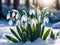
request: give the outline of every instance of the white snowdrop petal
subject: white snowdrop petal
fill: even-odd
[[[10,19],[10,14],[7,14],[7,19]]]
[[[33,8],[32,12],[35,16],[35,10]]]
[[[9,24],[10,26],[14,23],[13,22],[12,20],[9,20]]]
[[[17,20],[16,23],[16,25],[20,25],[20,20]]]
[[[32,15],[32,14],[35,15],[35,10],[34,9],[30,9],[29,14]]]
[[[12,15],[13,18],[15,16],[15,12],[13,12]]]
[[[22,20],[27,21],[27,16],[23,15],[21,19],[22,21],[24,21]]]
[[[32,11],[30,9],[29,14],[32,15]]]
[[[44,23],[47,22],[48,24],[49,21],[50,20],[46,17],[44,17]]]
[[[18,19],[19,15],[17,13],[16,15],[16,19]]]
[[[27,16],[23,15],[21,19],[21,22],[22,26],[26,28],[27,24]],[[24,20],[24,24],[23,22]]]

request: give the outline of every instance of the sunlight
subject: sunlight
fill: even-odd
[[[42,1],[44,5],[48,5],[52,3],[52,0],[42,0]]]

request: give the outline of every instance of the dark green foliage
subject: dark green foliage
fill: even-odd
[[[44,33],[44,31],[45,29],[44,29],[44,25],[42,26],[42,21],[43,21],[42,16],[40,15],[40,18],[38,20],[37,17],[38,17],[38,15],[36,15],[36,17],[33,18],[37,19],[37,24],[36,24],[36,27],[34,23],[33,24],[28,23],[30,21],[31,22],[31,20],[27,20],[27,27],[26,28],[22,26],[22,24],[20,26],[16,26],[17,33],[14,30],[10,29],[11,32],[17,38],[17,40],[15,38],[10,37],[10,36],[6,35],[7,38],[9,39],[10,41],[12,41],[12,42],[18,42],[18,41],[21,41],[21,42],[26,42],[27,40],[32,42],[35,41],[37,38],[39,38],[39,37],[42,38],[43,40],[46,40],[46,38],[47,38],[50,32],[50,29],[49,29]],[[27,16],[27,13],[23,10],[25,13],[24,15]],[[31,19],[31,18],[30,18]],[[41,26],[42,26],[42,27]],[[19,28],[20,27],[20,28]]]
[[[18,42],[18,40],[10,36],[6,35],[7,38],[13,42]]]
[[[50,29],[48,29],[43,36],[43,40],[47,40],[46,39],[50,32]]]
[[[54,35],[52,30],[51,33],[50,37],[53,39],[55,39],[55,33]]]
[[[22,41],[22,30],[20,30],[20,29],[17,25],[16,27],[17,31]]]
[[[60,31],[59,33],[58,31],[57,36],[59,36]]]
[[[40,37],[42,38],[44,31],[44,27],[43,25],[40,33]]]
[[[59,32],[56,34],[53,33],[53,31],[51,31],[50,38],[54,39],[58,38],[56,37],[60,35],[59,34],[60,32]]]
[[[21,41],[20,37],[16,34],[16,32],[11,29],[10,29],[13,35],[20,41]]]

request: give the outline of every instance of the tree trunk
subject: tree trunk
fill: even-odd
[[[14,4],[12,5],[14,5],[14,9],[17,9],[19,4],[19,0],[14,0]]]
[[[10,6],[10,0],[7,0],[7,6]]]
[[[25,6],[28,8],[30,5],[29,0],[26,0],[25,2]]]
[[[0,18],[1,20],[2,12],[2,1],[0,0]]]
[[[56,0],[56,8],[58,11],[60,7],[59,6],[59,0]]]

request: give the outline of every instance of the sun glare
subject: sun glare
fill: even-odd
[[[52,3],[52,0],[42,0],[42,1],[44,5],[48,5]]]

